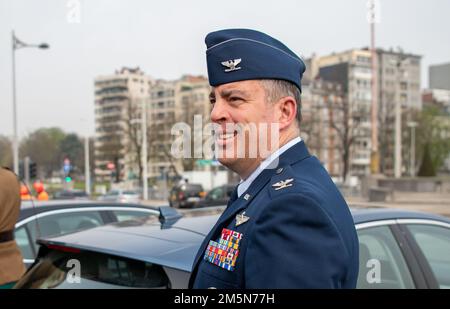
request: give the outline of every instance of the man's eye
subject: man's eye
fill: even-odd
[[[216,102],[216,100],[214,99],[210,99],[210,104],[215,104]]]
[[[231,97],[228,99],[232,102],[240,101],[243,99],[239,97]]]

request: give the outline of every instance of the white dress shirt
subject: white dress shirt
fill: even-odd
[[[276,168],[278,164],[270,165],[276,159],[284,152],[302,140],[301,137],[296,137],[287,143],[271,154],[263,161],[260,164],[250,175],[247,179],[241,181],[238,186],[237,193],[239,198],[249,187],[252,183],[263,170],[267,168]]]

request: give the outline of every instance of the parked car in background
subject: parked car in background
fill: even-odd
[[[200,215],[205,210],[193,210],[184,213],[184,219],[164,220],[165,216],[142,218],[107,225],[67,235],[40,240],[41,248],[38,259],[33,267],[17,284],[17,288],[187,288],[191,268],[198,249],[203,239],[218,219],[218,215]],[[444,217],[423,213],[401,211],[390,209],[353,209],[352,213],[359,239],[360,264],[357,288],[377,289],[434,288],[450,288],[450,220]],[[65,279],[70,268],[66,263],[71,259],[77,259],[82,263],[81,274],[82,279],[80,284],[68,284]]]
[[[197,203],[206,195],[201,184],[193,184],[187,183],[185,184],[178,185],[172,188],[170,192],[169,199],[169,203],[171,207],[182,208],[196,207]]]
[[[212,189],[208,192],[204,198],[200,200],[196,206],[200,207],[219,206],[226,205],[230,198],[236,185],[226,184]]]
[[[138,192],[131,190],[113,189],[106,193],[106,194],[99,197],[98,200],[125,203],[139,203],[140,201],[140,195]]]
[[[85,201],[75,201],[55,201],[39,202],[23,201],[21,207],[19,219],[15,226],[15,237],[24,258],[24,263],[28,266],[33,263],[38,251],[36,240],[41,237],[56,236],[72,232],[90,228],[114,222],[118,222],[144,216],[159,215],[159,212],[154,208],[146,207],[141,205],[107,202]]]
[[[54,193],[52,199],[57,200],[67,200],[71,199],[82,200],[88,200],[89,198],[88,193],[82,190],[62,190]]]

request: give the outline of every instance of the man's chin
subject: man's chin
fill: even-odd
[[[225,157],[223,158],[218,158],[218,161],[223,165],[231,169],[232,169],[232,166],[237,163],[238,159],[239,158],[231,157]]]

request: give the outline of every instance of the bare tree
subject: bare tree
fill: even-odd
[[[347,96],[327,96],[324,102],[330,111],[329,124],[336,132],[341,145],[343,167],[342,172],[343,181],[345,182],[348,176],[350,168],[350,158],[352,146],[357,138],[361,136],[358,129],[359,129],[362,118],[364,114],[363,110],[350,105]]]
[[[137,101],[129,100],[127,106],[125,121],[125,133],[127,136],[128,143],[126,146],[127,152],[131,158],[131,162],[138,167],[138,174],[139,184],[142,185],[143,166],[142,157],[143,148],[142,139],[142,106],[140,103],[138,106]],[[148,162],[149,157],[147,157]]]
[[[5,166],[12,167],[13,162],[12,147],[12,143],[10,139],[6,136],[2,135],[0,135],[0,166]]]
[[[127,105],[126,117],[125,118],[126,127],[125,131],[128,139],[127,150],[128,154],[130,155],[131,161],[138,169],[139,183],[142,184],[142,178],[144,166],[142,160],[143,145],[142,142],[142,109],[141,104],[136,104],[136,102],[129,101]],[[167,142],[167,137],[165,133],[165,123],[147,123],[147,148],[148,146],[147,163],[151,157],[157,158],[159,150],[163,153],[164,157],[170,163],[169,168],[178,178],[180,175],[173,158],[170,153],[170,146]]]
[[[170,152],[170,144],[167,140],[167,134],[165,127],[168,125],[160,123],[158,124],[152,123],[149,127],[147,134],[147,138],[149,142],[149,146],[152,154],[149,153],[149,160],[152,155],[154,158],[158,158],[159,153],[163,154],[165,159],[169,162],[169,169],[174,173],[176,177],[180,177],[180,174],[176,166],[175,160]]]

